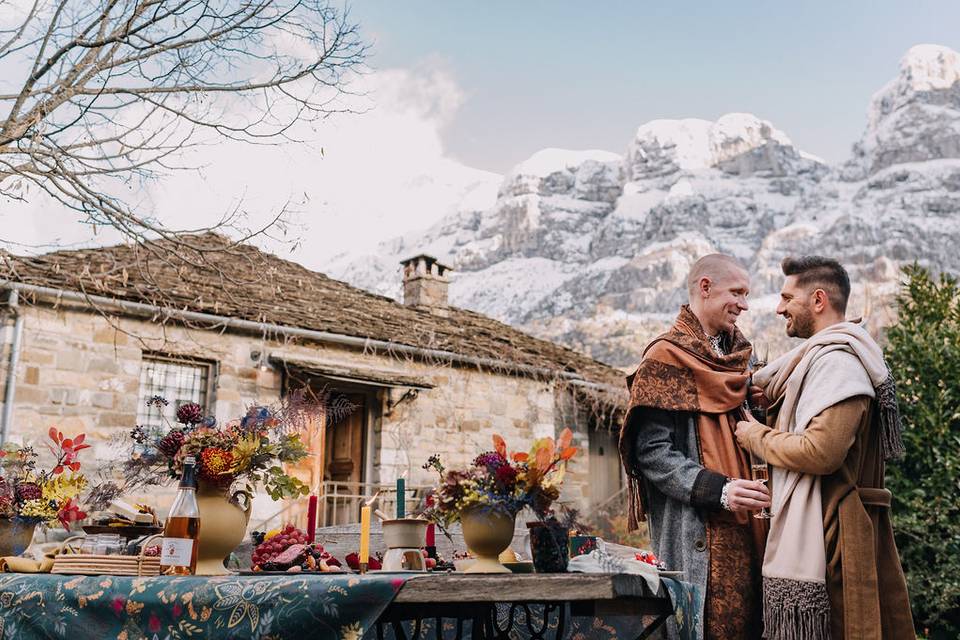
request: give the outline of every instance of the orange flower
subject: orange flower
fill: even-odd
[[[232,468],[233,462],[233,456],[231,452],[218,447],[209,447],[202,450],[201,455],[201,474],[209,479],[216,480],[223,479],[223,476],[229,474]]]

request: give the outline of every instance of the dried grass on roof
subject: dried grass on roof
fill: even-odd
[[[185,248],[182,235],[176,243],[159,242],[92,249],[59,251],[36,256],[0,255],[0,278],[18,282],[254,321],[392,342],[413,346],[579,374],[590,382],[619,387],[623,386],[623,373],[576,351],[529,335],[483,315],[453,307],[446,318],[365,291],[248,245],[237,245],[222,236],[210,233],[188,237],[190,248]]]

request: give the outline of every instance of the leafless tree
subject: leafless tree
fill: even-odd
[[[139,212],[116,185],[134,186],[181,165],[185,149],[226,139],[273,144],[290,138],[291,125],[348,109],[342,99],[351,74],[360,71],[367,48],[347,11],[322,0],[0,0],[0,114],[0,201],[26,200],[37,189],[77,212],[79,219],[92,225],[111,227],[136,244],[158,237],[196,251],[207,251],[148,213]],[[237,208],[203,230],[222,227],[240,243],[265,229],[249,228]],[[282,212],[270,224],[282,222]]]

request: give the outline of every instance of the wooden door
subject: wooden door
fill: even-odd
[[[611,497],[621,489],[621,467],[617,444],[617,433],[610,429],[590,429],[589,434],[589,446],[590,502],[592,506],[596,506]]]
[[[338,421],[327,425],[324,452],[324,479],[337,484],[336,493],[340,495],[359,496],[365,493],[360,485],[363,481],[364,457],[364,435],[366,424],[366,398],[363,394],[345,393],[343,395],[354,408],[350,413]],[[332,501],[328,497],[327,508],[327,523],[341,523],[356,521],[355,505],[359,498],[336,499]]]
[[[366,413],[364,396],[360,394],[344,394],[349,401],[356,408],[338,422],[328,425],[326,430],[325,465],[327,480],[355,483],[362,482],[363,460],[363,439]]]

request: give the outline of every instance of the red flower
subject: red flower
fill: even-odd
[[[123,612],[125,605],[125,600],[120,596],[118,596],[113,599],[111,603],[111,607],[115,614],[119,615]]]
[[[180,616],[182,612],[182,608],[180,604],[179,603],[175,603],[173,607],[173,615],[174,617],[178,617]]]
[[[157,617],[155,613],[151,613],[148,620],[148,627],[151,632],[156,633],[160,631],[161,625],[159,618]]]
[[[217,447],[209,447],[202,450],[200,457],[201,457],[200,471],[201,476],[209,480],[220,481],[231,479],[230,475],[233,464],[233,455],[230,451]]]
[[[501,490],[508,491],[512,490],[517,481],[517,469],[507,464],[505,464],[496,469],[495,476],[496,483]]]
[[[87,514],[79,509],[79,508],[72,498],[71,498],[62,506],[57,515],[57,518],[68,532],[70,529],[70,522],[75,522],[83,519],[87,517]]]

